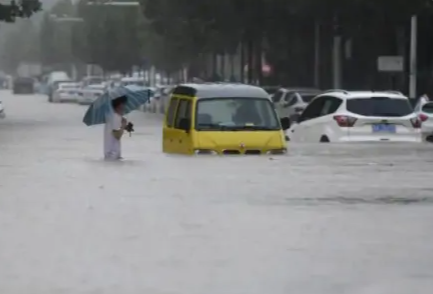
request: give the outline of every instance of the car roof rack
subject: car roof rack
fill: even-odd
[[[338,92],[344,93],[345,94],[349,94],[348,91],[341,89],[328,89],[329,90],[325,90],[323,93]]]

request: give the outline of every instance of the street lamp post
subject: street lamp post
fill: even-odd
[[[418,32],[418,19],[416,15],[411,16],[410,37],[410,45],[409,76],[409,96],[411,99],[415,99],[417,95],[417,54]]]

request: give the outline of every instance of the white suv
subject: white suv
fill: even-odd
[[[297,142],[376,142],[384,141],[391,142],[421,142],[421,121],[414,112],[408,98],[399,92],[391,91],[376,92],[372,91],[360,91],[328,90],[314,98],[287,133],[289,140]]]

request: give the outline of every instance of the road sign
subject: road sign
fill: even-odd
[[[403,72],[404,70],[404,60],[403,56],[379,56],[377,60],[377,63],[378,71],[383,72]]]

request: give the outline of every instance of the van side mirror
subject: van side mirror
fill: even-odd
[[[188,133],[190,131],[191,127],[191,120],[187,118],[182,118],[179,123],[179,127],[182,131],[183,130]]]
[[[291,124],[291,122],[289,118],[287,117],[283,117],[285,118],[281,118],[280,121],[281,125],[283,130],[286,130],[290,128]]]

